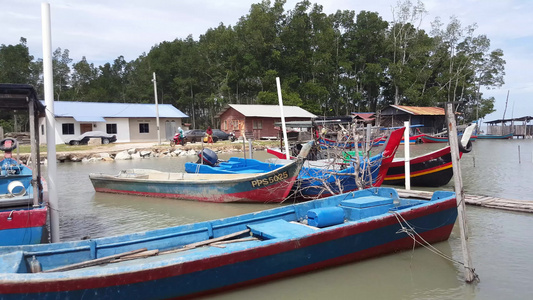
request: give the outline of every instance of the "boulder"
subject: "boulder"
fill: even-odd
[[[123,151],[118,153],[117,153],[115,157],[115,160],[128,160],[132,159],[131,155],[127,152],[129,151]]]

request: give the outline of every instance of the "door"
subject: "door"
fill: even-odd
[[[92,131],[92,126],[94,125],[90,124],[80,124],[80,128],[81,134],[86,133],[84,132]]]

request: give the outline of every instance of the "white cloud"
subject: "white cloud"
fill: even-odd
[[[52,42],[53,48],[69,49],[71,58],[76,62],[86,55],[87,60],[98,65],[111,62],[122,54],[127,61],[135,59],[144,52],[149,52],[152,47],[160,42],[186,38],[190,34],[196,39],[210,28],[216,27],[221,23],[228,25],[235,25],[241,16],[248,14],[251,4],[261,1],[237,0],[222,1],[216,0],[184,0],[176,1],[154,0],[116,0],[112,1],[100,0],[50,0],[52,19]],[[491,41],[491,47],[503,49],[506,62],[506,84],[499,90],[485,91],[485,95],[496,97],[498,111],[502,110],[507,90],[511,90],[510,94],[516,102],[516,108],[523,103],[528,103],[533,87],[533,31],[533,1],[527,0],[424,0],[424,4],[428,13],[423,22],[423,29],[429,31],[430,22],[438,16],[444,24],[448,24],[450,16],[454,15],[459,19],[463,27],[476,23],[478,27],[475,34],[486,34]],[[0,22],[0,44],[17,44],[21,36],[27,39],[31,54],[38,58],[42,57],[41,34],[41,0],[0,0],[1,13]],[[322,5],[325,13],[333,13],[338,10],[371,11],[378,12],[383,20],[392,21],[392,8],[397,5],[397,0],[316,0],[310,2]],[[288,0],[285,6],[285,10],[293,9],[300,0]],[[521,111],[533,116],[533,105],[525,106]]]

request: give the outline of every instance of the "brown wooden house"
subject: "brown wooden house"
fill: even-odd
[[[268,138],[278,138],[279,130],[275,128],[274,122],[281,122],[281,114],[279,105],[257,105],[235,104],[228,104],[216,117],[220,119],[221,130],[228,133],[232,131],[235,133],[236,137],[240,137],[244,135],[255,139]],[[309,121],[317,116],[297,106],[283,106],[285,121]]]
[[[380,114],[380,126],[387,127],[399,127],[403,126],[405,121],[410,121],[410,125],[424,125],[418,129],[424,133],[436,133],[441,131],[446,128],[445,117],[445,109],[438,107],[421,107],[413,106],[391,105],[390,106],[382,110]]]

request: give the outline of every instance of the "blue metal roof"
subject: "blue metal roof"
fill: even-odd
[[[104,118],[156,118],[156,109],[155,104],[123,103],[86,102],[54,101],[54,111],[55,117],[72,117],[77,120],[81,120],[97,122],[102,122]],[[158,104],[159,118],[187,118],[188,116],[170,104]]]

